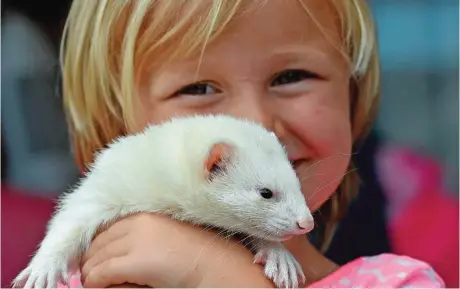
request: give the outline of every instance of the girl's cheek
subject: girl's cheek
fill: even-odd
[[[327,103],[305,98],[302,102],[293,102],[289,105],[285,106],[279,106],[280,116],[290,128],[305,144],[309,144],[314,147],[315,151],[320,155],[326,155],[339,150],[346,151],[351,147],[351,129],[348,111],[348,106],[329,105]]]

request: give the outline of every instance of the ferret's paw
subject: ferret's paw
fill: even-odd
[[[35,259],[15,278],[12,284],[12,288],[56,288],[58,281],[62,281],[65,285],[68,281],[67,270],[67,265],[60,265],[61,263],[56,260],[49,260],[45,262],[39,259]]]
[[[286,249],[281,245],[277,246],[272,246],[260,249],[256,254],[254,259],[255,263],[265,264],[265,268],[264,271],[267,277],[273,281],[278,288],[297,288],[299,285],[299,278],[302,283],[305,283],[305,276],[300,265],[287,249]]]

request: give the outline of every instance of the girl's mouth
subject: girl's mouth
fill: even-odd
[[[298,159],[299,160],[291,160],[290,163],[293,169],[296,169],[300,164],[302,160]]]

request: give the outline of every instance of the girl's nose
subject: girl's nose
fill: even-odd
[[[263,126],[268,130],[276,133],[275,129],[276,127],[277,117],[276,110],[272,106],[267,96],[262,95],[254,93],[250,93],[246,92],[244,97],[239,97],[235,99],[239,99],[238,104],[234,105],[231,110],[231,114],[236,117],[253,121]]]

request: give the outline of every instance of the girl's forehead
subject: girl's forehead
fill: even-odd
[[[342,42],[338,17],[329,0],[270,0],[266,1],[252,0],[244,0],[235,13],[221,29],[206,42],[205,49],[201,51],[197,50],[190,59],[181,59],[179,66],[183,66],[185,60],[189,60],[192,66],[196,66],[196,61],[202,65],[220,62],[225,58],[230,60],[235,59],[242,61],[245,57],[254,62],[254,54],[259,62],[264,62],[270,59],[277,59],[282,62],[295,61],[298,56],[303,54],[303,58],[310,58],[312,62],[316,62],[320,65],[328,65],[323,61],[329,61],[336,65],[343,60]],[[196,18],[192,21],[199,21],[200,15],[205,9],[196,9]],[[201,5],[209,5],[210,1],[203,1]],[[168,45],[174,50],[174,43]],[[225,14],[220,16],[225,19]]]
[[[327,0],[311,0],[307,1],[285,0],[276,0],[272,1],[265,1],[263,5],[254,5],[246,9],[244,13],[234,17],[227,27],[208,45],[206,52],[211,56],[216,51],[216,57],[220,58],[220,52],[226,55],[239,55],[243,51],[257,51],[261,53],[268,52],[275,54],[279,54],[283,52],[299,52],[296,50],[309,48],[311,52],[319,54],[335,53],[340,44],[340,31]],[[300,3],[305,3],[304,7]]]
[[[250,0],[241,6],[238,12],[231,20],[224,30],[224,35],[235,34],[234,37],[238,35],[243,30],[249,29],[253,36],[258,36],[257,32],[262,33],[262,35],[271,37],[295,33],[301,33],[303,37],[314,36],[319,33],[328,33],[333,37],[337,37],[339,30],[337,18],[337,11],[334,11],[333,7],[340,7],[331,5],[330,0],[284,0],[266,1]]]

